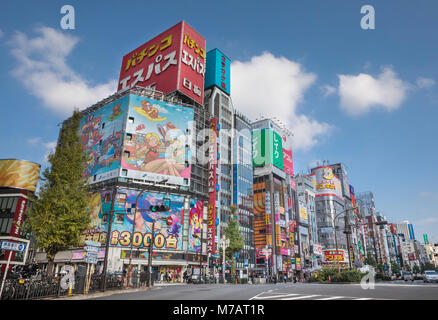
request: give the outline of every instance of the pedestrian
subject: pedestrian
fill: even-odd
[[[186,282],[187,282],[187,270],[185,270],[183,276],[183,281]]]

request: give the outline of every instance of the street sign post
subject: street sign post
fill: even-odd
[[[3,277],[1,286],[0,291],[0,298],[1,298],[4,286],[12,256],[12,251],[19,252],[23,252],[25,253],[23,262],[24,264],[27,256],[28,246],[30,241],[25,239],[15,238],[16,237],[7,236],[9,237],[4,237],[0,238],[0,250],[2,250],[9,251],[8,260],[7,260],[5,272]],[[8,240],[12,240],[13,241],[8,241]]]
[[[94,268],[97,263],[98,257],[99,248],[101,247],[101,243],[96,241],[87,240],[88,241],[85,241],[86,246],[84,248],[85,252],[86,250],[85,263],[87,263],[86,282],[86,284],[84,290],[84,295],[88,292],[91,279],[92,272],[94,272]]]

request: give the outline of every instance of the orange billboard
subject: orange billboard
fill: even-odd
[[[6,187],[22,189],[28,190],[34,192],[36,189],[38,179],[41,167],[39,164],[24,160],[12,159],[0,159],[0,187]]]

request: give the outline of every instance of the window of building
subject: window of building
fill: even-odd
[[[129,117],[128,120],[129,123],[132,124],[134,123],[134,117]]]
[[[115,219],[115,224],[123,224],[124,222],[124,214],[116,214]]]

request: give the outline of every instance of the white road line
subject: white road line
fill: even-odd
[[[306,295],[308,296],[303,296],[288,298],[284,298],[280,300],[296,300],[310,298],[318,296],[321,296],[319,295]]]
[[[344,298],[343,296],[332,296],[330,297],[318,299],[315,300],[332,300]]]
[[[355,300],[371,300],[374,298],[355,298],[357,299],[352,299]]]
[[[256,296],[250,299],[268,299],[275,298],[273,299],[278,298],[285,297],[296,296],[300,294],[278,294],[280,295],[271,296],[267,296],[259,297],[261,296]]]

